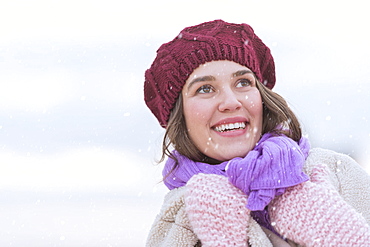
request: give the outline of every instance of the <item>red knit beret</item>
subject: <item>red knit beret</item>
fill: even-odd
[[[185,28],[174,40],[162,45],[157,51],[157,55],[150,68],[145,72],[144,97],[146,104],[158,120],[162,127],[166,127],[169,119],[170,113],[173,108],[186,81],[191,73],[202,64],[212,61],[219,60],[226,60],[233,61],[247,67],[252,70],[260,81],[271,90],[275,83],[275,70],[274,61],[269,49],[257,36],[249,25],[245,24],[234,24],[225,22],[221,20],[216,20]]]

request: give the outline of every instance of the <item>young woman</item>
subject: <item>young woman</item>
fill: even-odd
[[[271,91],[275,83],[275,73],[274,62],[269,49],[256,35],[251,27],[246,24],[234,24],[217,20],[184,29],[175,39],[161,46],[151,67],[146,71],[144,90],[146,104],[166,131],[163,143],[163,160],[168,156],[163,172],[165,185],[171,190],[166,197],[163,206],[152,227],[147,242],[148,246],[370,246],[370,176],[350,157],[327,150],[310,148],[308,140],[302,136],[299,122],[282,97]]]

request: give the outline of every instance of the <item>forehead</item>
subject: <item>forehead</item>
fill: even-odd
[[[193,72],[189,77],[188,80],[195,79],[196,77],[208,75],[217,76],[226,75],[230,75],[236,72],[237,71],[244,69],[250,70],[248,67],[244,66],[232,61],[225,60],[221,60],[219,61],[212,61],[201,65],[196,69]]]
[[[242,69],[246,69],[250,70],[249,68],[235,62],[226,60],[222,60],[218,61],[213,61],[202,64],[197,68],[196,68],[190,76],[195,74],[204,73],[210,73],[214,72],[219,73],[223,72],[225,73],[229,72],[233,73],[238,70]]]

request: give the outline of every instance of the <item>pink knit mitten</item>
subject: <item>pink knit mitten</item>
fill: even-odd
[[[287,189],[285,193],[272,201],[269,205],[269,212],[272,224],[279,233],[299,244],[307,247],[314,246],[370,246],[370,228],[365,219],[353,207],[346,203],[336,190],[328,182],[327,171],[326,166],[318,166],[313,172],[312,180],[300,184]]]
[[[186,185],[187,189],[185,196],[186,211],[191,225],[194,231],[205,247],[210,246],[214,247],[219,246],[248,246],[247,231],[248,224],[250,217],[250,211],[246,208],[247,196],[242,192],[231,184],[226,177],[212,174],[199,174],[192,177]]]

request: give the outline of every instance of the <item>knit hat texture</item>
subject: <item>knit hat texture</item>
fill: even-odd
[[[192,72],[202,64],[212,61],[223,60],[233,61],[247,67],[253,71],[257,77],[259,81],[272,90],[275,83],[275,67],[273,58],[269,49],[254,32],[254,31],[248,24],[238,24],[228,23],[221,20],[216,20],[185,28],[182,30],[178,36],[171,41],[162,45],[157,51],[157,55],[150,68],[145,72],[144,97],[146,104],[158,120],[162,127],[166,127],[169,119],[170,113],[173,108],[186,81]]]

